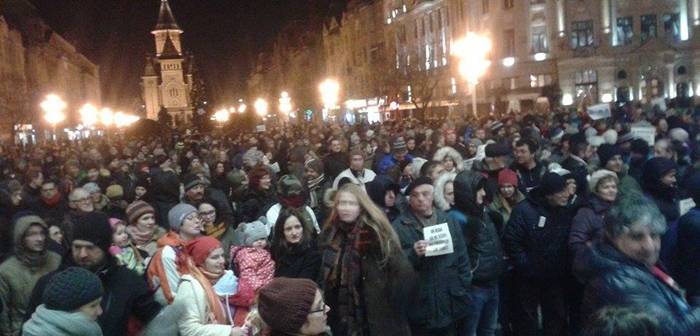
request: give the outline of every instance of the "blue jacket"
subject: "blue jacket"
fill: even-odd
[[[700,335],[700,308],[691,308],[684,298],[682,293],[667,285],[652,274],[648,267],[631,259],[619,251],[606,241],[594,245],[592,249],[586,249],[576,261],[574,268],[576,276],[586,284],[582,309],[583,317],[589,316],[605,306],[617,306],[627,308],[637,309],[655,317],[659,322],[662,336],[679,336]]]
[[[415,242],[424,239],[422,227],[415,215],[409,210],[404,211],[392,224],[399,237],[402,248],[419,277],[419,291],[413,299],[413,304],[408,313],[410,324],[430,329],[445,327],[467,315],[469,307],[469,289],[471,285],[472,275],[470,270],[469,257],[460,228],[443,211],[435,209],[438,223],[447,223],[450,231],[454,249],[454,253],[437,256],[427,257],[418,257],[413,247]]]
[[[393,155],[387,155],[382,158],[378,165],[376,173],[379,175],[387,175],[392,168],[401,162],[395,159]],[[414,157],[407,153],[404,160],[412,161]]]

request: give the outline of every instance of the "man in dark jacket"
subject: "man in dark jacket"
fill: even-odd
[[[323,160],[325,173],[331,181],[339,174],[344,170],[348,168],[348,156],[347,152],[342,151],[341,139],[337,138],[333,138],[330,143],[330,148],[329,154],[325,156]]]
[[[579,198],[587,196],[588,191],[588,186],[587,181],[588,173],[588,163],[593,153],[592,146],[587,141],[583,133],[577,133],[570,138],[570,154],[561,163],[562,168],[568,170],[572,175],[576,182],[577,188],[577,194]]]
[[[574,267],[575,275],[586,284],[582,309],[585,316],[590,316],[603,307],[612,306],[631,309],[645,312],[657,319],[662,335],[697,335],[700,328],[700,308],[690,306],[684,297],[681,288],[658,262],[661,244],[661,236],[666,229],[663,217],[653,203],[636,195],[625,198],[612,207],[605,220],[605,239],[589,249],[584,250],[584,256],[577,259]]]
[[[197,208],[203,203],[209,203],[216,209],[216,218],[214,223],[224,223],[228,227],[233,226],[235,229],[236,220],[232,209],[225,194],[218,189],[214,188],[209,185],[208,181],[194,173],[188,173],[183,180],[183,184],[185,193],[183,201]]]
[[[472,285],[470,291],[470,311],[467,321],[468,335],[494,335],[497,326],[499,299],[498,281],[505,268],[504,257],[500,239],[493,218],[500,222],[500,215],[494,212],[487,212],[484,207],[486,179],[478,173],[469,171],[463,171],[457,175],[454,181],[455,199],[455,205],[448,213],[450,218],[462,228],[472,267]]]
[[[153,298],[153,294],[148,288],[145,280],[136,273],[123,266],[119,266],[108,250],[112,240],[112,229],[105,214],[92,212],[78,218],[73,229],[73,235],[71,243],[71,254],[63,260],[63,263],[59,269],[40,278],[31,295],[25,319],[29,319],[31,315],[42,302],[42,295],[50,279],[58,272],[71,266],[82,267],[96,273],[101,280],[104,290],[104,295],[101,303],[103,311],[102,315],[97,320],[105,336],[113,335],[118,336],[126,335],[128,319],[132,316],[139,320],[144,326],[157,316],[162,308]]]
[[[180,181],[176,173],[172,167],[172,161],[165,155],[160,155],[155,157],[155,163],[157,167],[151,168],[151,190],[148,191],[153,198],[152,206],[156,209],[157,222],[161,227],[168,228],[168,221],[167,217],[169,210],[179,202],[180,190]]]
[[[530,190],[538,186],[542,177],[546,171],[546,167],[537,160],[538,145],[533,139],[521,139],[516,142],[513,152],[515,160],[511,166],[511,169],[517,173],[519,182],[518,188],[521,192],[526,193]]]
[[[466,318],[469,312],[469,290],[471,286],[471,274],[468,254],[460,228],[443,212],[433,207],[433,187],[429,178],[421,176],[408,187],[407,192],[410,196],[408,209],[397,218],[392,224],[398,235],[404,252],[419,275],[419,292],[415,297],[415,301],[408,313],[413,335],[466,335]],[[429,242],[425,240],[424,231],[432,226],[445,224],[448,228],[453,247],[452,253],[431,256],[427,256]]]
[[[543,176],[540,186],[532,190],[526,199],[515,207],[505,228],[503,242],[507,253],[514,265],[520,284],[520,303],[526,315],[520,318],[521,325],[518,329],[525,335],[533,335],[537,333],[538,319],[538,306],[541,306],[545,335],[565,335],[567,327],[567,306],[565,289],[569,280],[569,260],[567,250],[568,235],[573,216],[572,212],[567,206],[569,195],[565,178],[555,173],[549,172]]]

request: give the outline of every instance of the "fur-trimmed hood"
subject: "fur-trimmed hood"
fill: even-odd
[[[433,161],[442,162],[446,157],[450,157],[453,161],[457,172],[464,171],[464,164],[463,159],[459,152],[453,148],[449,146],[445,146],[437,150],[433,156]]]
[[[449,182],[453,182],[457,174],[455,173],[442,173],[437,179],[434,183],[434,202],[436,207],[444,211],[448,211],[452,207],[446,199],[444,193],[444,189],[445,185]]]

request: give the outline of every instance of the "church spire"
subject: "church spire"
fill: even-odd
[[[161,3],[159,12],[158,21],[155,30],[180,30],[180,29],[169,6],[168,0],[161,0]]]

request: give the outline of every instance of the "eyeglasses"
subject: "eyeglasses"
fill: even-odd
[[[322,301],[320,307],[321,305],[321,308],[310,311],[309,314],[313,314],[321,312],[325,312],[326,310],[326,306],[325,302]]]
[[[199,215],[202,216],[211,216],[215,215],[215,210],[210,210],[212,211],[203,211],[199,212]]]

